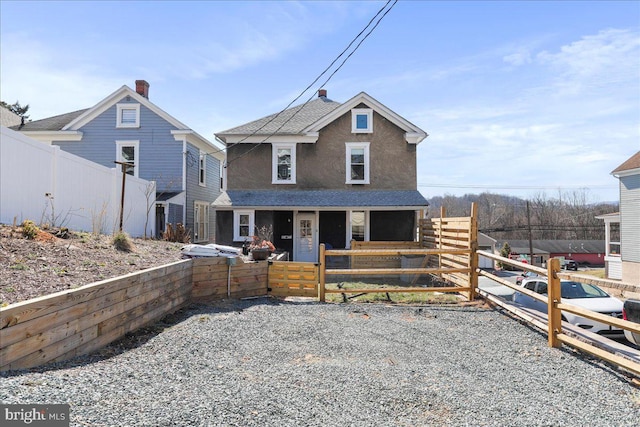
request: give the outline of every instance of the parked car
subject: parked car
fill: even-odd
[[[565,260],[564,265],[563,263],[563,268],[567,270],[571,270],[576,271],[578,270],[578,265],[576,261],[572,260]]]
[[[611,296],[595,285],[571,281],[561,280],[561,302],[618,318],[623,318],[623,301]],[[623,329],[612,326],[563,311],[562,318],[572,324],[598,334],[623,334]],[[514,295],[514,301],[528,308],[547,313],[547,304],[517,291]],[[547,278],[539,277],[523,280],[521,287],[543,295],[547,295]]]
[[[540,276],[538,274],[530,271],[526,271],[528,272],[525,272],[521,275],[516,277],[516,283],[517,285],[521,285],[523,280],[528,278],[532,278]]]
[[[624,302],[623,309],[623,318],[626,320],[638,323],[640,323],[640,300],[629,299]],[[640,334],[625,330],[624,333],[626,339],[632,343],[636,345],[640,346]]]

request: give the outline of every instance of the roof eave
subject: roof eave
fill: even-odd
[[[82,141],[83,132],[75,130],[69,131],[65,131],[47,130],[45,131],[19,131],[23,134],[37,140],[45,142],[60,141]]]

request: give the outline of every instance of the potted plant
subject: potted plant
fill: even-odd
[[[259,228],[256,226],[256,233],[253,237],[249,249],[252,255],[253,260],[266,260],[276,249],[271,240],[272,240],[273,233],[272,226],[263,226]]]

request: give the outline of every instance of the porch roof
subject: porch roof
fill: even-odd
[[[427,200],[416,190],[367,190],[363,191],[345,190],[228,190],[220,195],[212,204],[214,208],[222,209],[239,208],[271,208],[275,209],[288,208],[337,208],[360,207],[388,209],[413,210],[426,208],[428,204]]]

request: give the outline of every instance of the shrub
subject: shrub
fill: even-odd
[[[39,229],[32,220],[25,220],[22,224],[22,234],[28,239],[34,239],[37,235],[39,231]]]
[[[120,251],[127,252],[131,252],[133,249],[133,245],[129,237],[126,233],[122,232],[118,232],[113,236],[112,242],[115,248]]]

